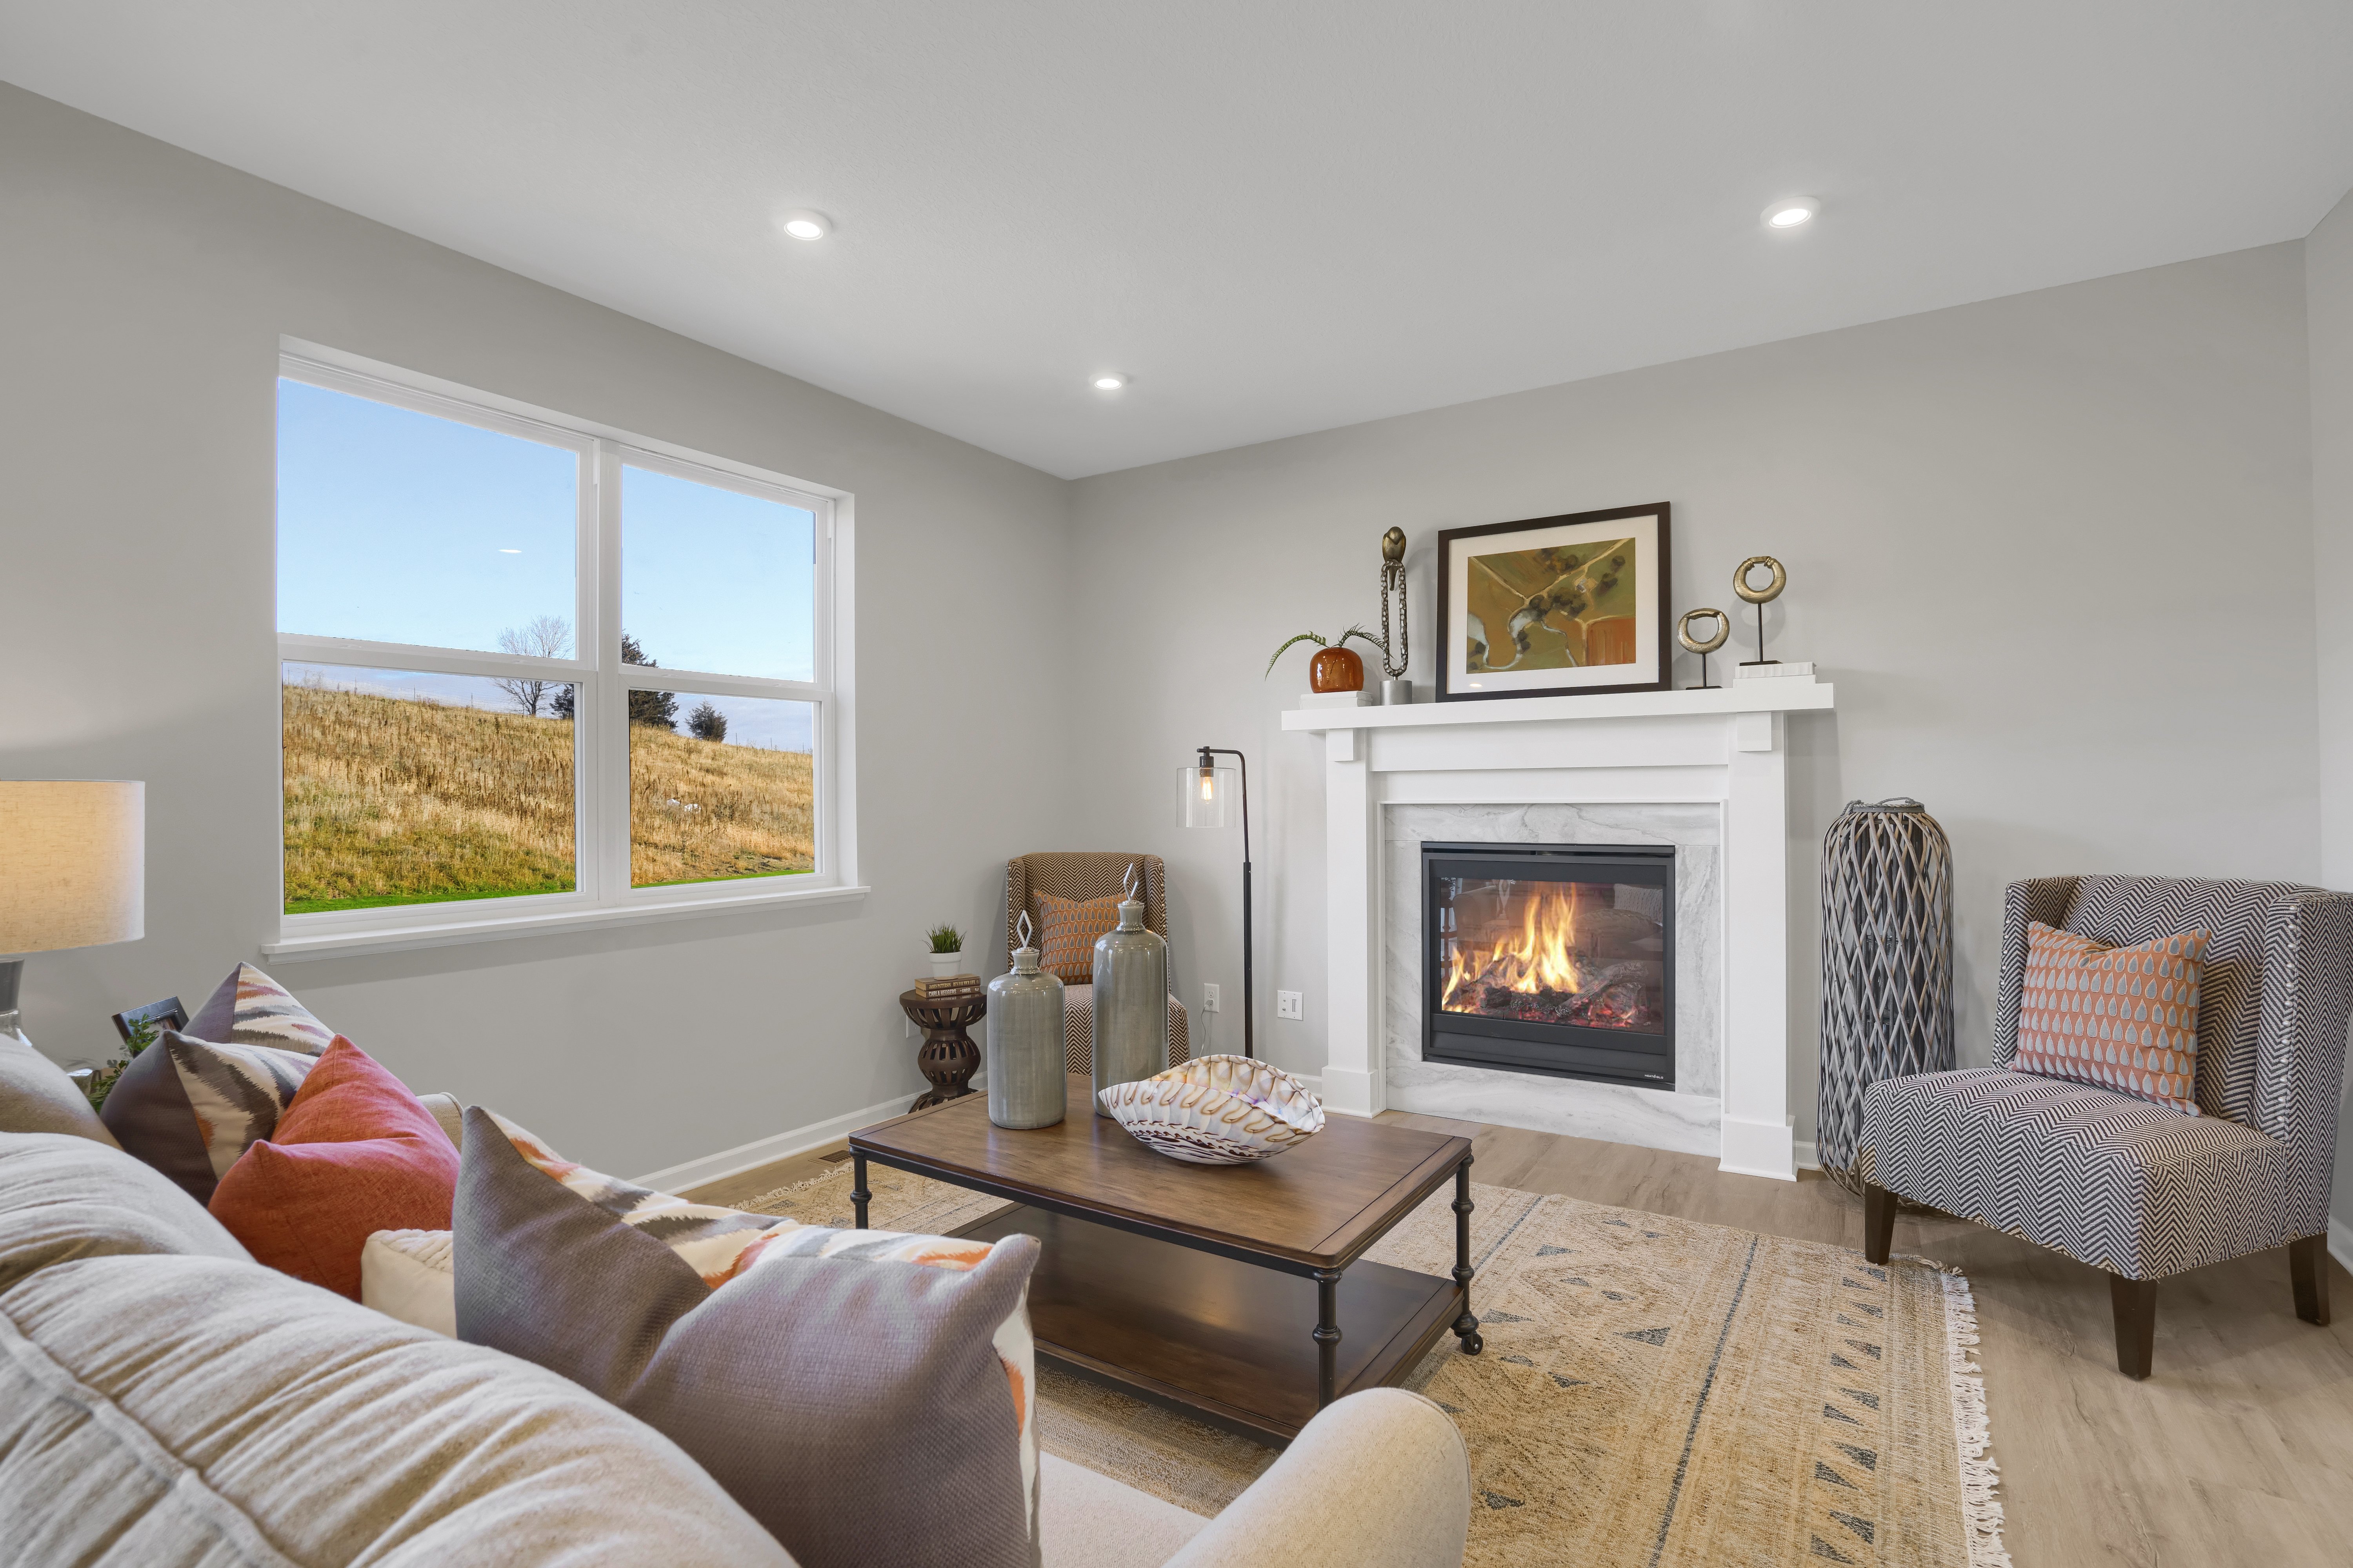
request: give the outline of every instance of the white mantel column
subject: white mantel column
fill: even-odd
[[[1320,1094],[1327,1109],[1369,1117],[1386,1108],[1386,1084],[1379,1034],[1377,944],[1378,940],[1376,831],[1379,813],[1366,756],[1367,736],[1356,728],[1334,728],[1325,733],[1327,986],[1324,1000],[1327,1047]]]
[[[1726,962],[1720,1166],[1725,1171],[1794,1181],[1796,1176],[1794,1136],[1788,1104],[1788,849],[1786,720],[1779,713],[1737,714],[1730,723],[1725,819],[1725,914]]]

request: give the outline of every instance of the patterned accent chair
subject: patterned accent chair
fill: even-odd
[[[2297,1316],[2316,1325],[2329,1322],[2326,1242],[2348,1010],[2353,1008],[2353,896],[2290,884],[2089,875],[2022,881],[2008,888],[1994,1034],[1995,1066],[1883,1080],[1866,1091],[1859,1170],[1865,1181],[1866,1256],[1887,1262],[1897,1194],[2058,1251],[2109,1274],[2120,1371],[2138,1380],[2151,1370],[2157,1283],[2165,1277],[2274,1246],[2287,1246]],[[2091,1086],[2010,1071],[2017,1047],[2030,922],[2038,922],[2123,947],[2201,927],[2211,932],[2200,987],[2195,1116]]]
[[[1083,901],[1121,895],[1124,875],[1132,864],[1142,867],[1145,927],[1166,939],[1167,927],[1164,861],[1156,855],[1104,852],[1032,853],[1008,863],[1006,906],[1008,952],[1020,946],[1016,929],[1018,915],[1028,912],[1036,929],[1043,929],[1044,920],[1036,895]],[[1092,1075],[1092,984],[1065,985],[1065,1054],[1069,1073]],[[1189,1021],[1185,1006],[1173,994],[1168,997],[1168,1032],[1171,1065],[1189,1060]]]

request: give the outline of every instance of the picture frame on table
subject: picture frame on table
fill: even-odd
[[[1439,537],[1439,635],[1436,694],[1439,702],[1670,690],[1671,677],[1670,504],[1664,502],[1440,531]]]

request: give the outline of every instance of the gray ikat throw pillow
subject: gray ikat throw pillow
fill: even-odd
[[[988,1244],[805,1227],[778,1236],[715,1290],[659,1237],[585,1199],[527,1161],[483,1109],[468,1108],[453,1236],[457,1337],[508,1352],[568,1376],[670,1437],[774,1534],[802,1568],[1035,1568],[1039,1561],[1031,1372],[1003,1352],[1010,1322],[1027,1347],[1026,1290],[1039,1244],[1019,1234]]]

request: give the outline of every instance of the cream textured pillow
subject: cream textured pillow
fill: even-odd
[[[445,1337],[456,1338],[452,1233],[447,1231],[394,1230],[372,1233],[361,1252],[361,1300],[364,1305],[404,1323],[427,1329]]]

